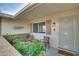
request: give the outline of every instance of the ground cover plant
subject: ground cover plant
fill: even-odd
[[[37,40],[25,41],[21,38],[17,37],[19,36],[11,35],[5,35],[5,37],[17,50],[24,56],[44,56],[45,55],[44,46],[43,42],[39,40]]]

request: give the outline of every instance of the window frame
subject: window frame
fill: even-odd
[[[45,32],[41,31],[43,32],[39,32],[39,23],[40,24],[43,23],[44,23],[45,26],[46,26],[46,23],[44,22],[39,22],[35,24],[38,24],[37,27],[38,25],[38,31],[36,32],[34,32],[34,25],[35,23],[33,23],[32,28],[32,32],[35,33],[46,33],[46,29]],[[46,28],[46,27],[45,27],[45,28]]]

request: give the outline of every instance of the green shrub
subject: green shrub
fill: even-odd
[[[18,38],[18,39],[13,40],[13,44],[16,44],[20,42],[26,42],[22,39]]]
[[[44,50],[43,44],[40,40],[38,43],[38,40],[35,44],[34,40],[32,43],[31,41],[25,42],[20,42],[18,41],[15,45],[15,47],[22,55],[27,56],[33,56],[44,55],[44,52],[43,54]]]
[[[14,35],[7,35],[5,36],[8,41],[19,51],[22,55],[27,56],[40,56],[41,54],[41,56],[45,55],[44,46],[42,45],[44,45],[42,41],[38,40],[33,40],[25,42],[23,39],[18,37]]]
[[[14,44],[14,46],[23,56],[24,54],[24,50],[26,50],[25,47],[26,49],[25,42],[16,42],[18,43]]]
[[[17,39],[18,37],[15,35],[5,35],[5,38],[12,44],[13,44],[13,40]]]
[[[42,41],[37,41],[35,44],[35,54],[33,55],[39,55],[41,51],[44,51],[44,46],[42,45],[44,45]]]
[[[38,56],[44,56],[45,55],[45,51],[41,51]]]

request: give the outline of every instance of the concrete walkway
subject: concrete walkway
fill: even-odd
[[[46,50],[46,56],[64,56],[61,54],[59,54],[57,49],[55,48],[50,47],[49,50],[47,47]]]
[[[21,56],[21,54],[9,43],[6,39],[1,36],[0,37],[0,56]]]

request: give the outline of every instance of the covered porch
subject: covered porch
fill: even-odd
[[[67,51],[74,54],[75,55],[79,55],[79,46],[77,45],[79,45],[78,41],[79,43],[78,37],[79,39],[78,33],[79,35],[78,31],[79,33],[79,25],[78,27],[79,23],[78,25],[79,21],[79,13],[78,15],[79,11],[78,12],[79,8],[79,4],[75,4],[73,3],[69,4],[65,3],[66,4],[62,3],[62,4],[57,3],[53,3],[51,4],[35,4],[28,9],[23,10],[23,12],[22,12],[14,17],[15,18],[11,17],[3,17],[2,15],[1,20],[1,35],[5,35],[7,34],[12,35],[25,34],[29,33],[29,34],[34,36],[34,39],[41,40],[45,39],[44,38],[44,36],[50,37],[50,48],[45,51],[47,51],[46,54],[51,56],[55,55],[57,56],[59,56],[62,55],[57,52],[60,50]]]

